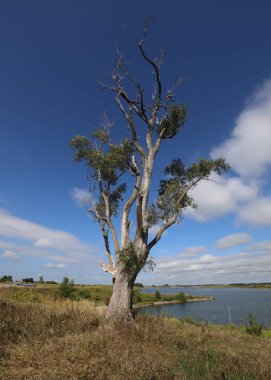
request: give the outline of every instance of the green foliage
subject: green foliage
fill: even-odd
[[[198,163],[193,163],[190,168],[188,168],[185,175],[187,180],[189,181],[193,181],[199,179],[208,179],[208,178],[212,172],[216,173],[220,175],[224,172],[230,169],[230,164],[226,163],[224,159],[220,158],[219,159],[213,160],[200,159]]]
[[[178,293],[176,299],[177,297],[177,300],[183,303],[186,303],[187,301],[187,299],[184,293],[183,292],[179,292],[181,293]]]
[[[4,275],[4,276],[0,278],[0,283],[12,282],[12,276],[8,275]]]
[[[109,194],[109,210],[110,216],[116,216],[118,215],[119,203],[123,200],[123,196],[126,191],[127,187],[128,186],[124,183],[120,185],[117,188]],[[104,197],[100,196],[96,206],[96,209],[101,217],[105,216],[105,208]]]
[[[160,294],[159,290],[156,290],[154,297],[156,300],[161,300],[161,292]]]
[[[141,283],[136,283],[135,282],[134,287],[138,287],[142,288],[145,286]]]
[[[135,289],[135,287],[133,291],[132,303],[135,304],[141,302],[142,302],[142,294],[141,294],[139,289]]]
[[[121,262],[125,265],[125,269],[128,273],[132,273],[138,270],[139,268],[144,270],[148,269],[152,271],[154,270],[155,265],[156,265],[152,256],[150,256],[146,259],[140,253],[135,251],[133,242],[130,241],[126,249],[121,250],[119,253],[119,257]]]
[[[171,107],[170,114],[170,116],[162,121],[159,125],[157,130],[159,134],[163,131],[162,138],[165,139],[170,139],[174,137],[179,132],[180,128],[184,125],[187,120],[188,109],[187,105],[183,105],[175,104]]]
[[[11,298],[13,301],[20,302],[30,302],[37,303],[41,302],[41,300],[38,294],[35,289],[29,289],[25,288],[23,289],[13,289],[11,296]]]
[[[71,298],[73,294],[75,289],[74,285],[74,281],[69,279],[68,277],[64,277],[58,288],[56,292],[56,295],[62,298]]]
[[[109,129],[105,127],[101,129],[96,129],[90,139],[84,136],[76,136],[72,139],[70,144],[74,152],[74,161],[79,162],[85,162],[87,166],[91,169],[91,174],[94,179],[98,181],[99,185],[100,195],[96,206],[96,210],[101,218],[105,217],[105,199],[101,194],[102,190],[107,196],[109,200],[109,212],[110,216],[117,216],[120,202],[123,200],[123,196],[127,189],[126,183],[117,184],[120,178],[128,169],[131,169],[131,157],[134,151],[132,144],[128,139],[124,139],[118,144],[113,144],[109,137]]]
[[[153,257],[152,256],[148,256],[148,257],[143,268],[143,271],[146,271],[148,269],[152,271],[154,271],[154,269],[156,265],[156,264]]]
[[[125,266],[127,273],[131,273],[137,270],[139,267],[144,265],[144,264],[138,253],[139,252],[135,252],[134,245],[131,241],[126,248],[119,252],[119,256],[120,260]]]
[[[208,160],[204,159],[200,159],[199,162],[193,164],[188,168],[186,168],[180,159],[175,159],[165,168],[164,172],[167,178],[160,181],[160,187],[158,192],[159,196],[156,205],[152,205],[151,215],[153,220],[157,221],[157,219],[167,220],[176,215],[181,215],[183,209],[187,208],[188,206],[196,208],[196,206],[192,198],[188,195],[188,191],[195,186],[196,186],[199,181],[204,179],[207,180],[212,173],[216,173],[220,175],[222,172],[226,171],[231,167],[225,161],[224,159]]]
[[[71,294],[73,299],[78,300],[84,299],[91,300],[92,297],[91,292],[89,289],[75,289]]]
[[[159,217],[159,212],[157,210],[156,204],[154,203],[152,203],[150,207],[148,209],[148,226],[151,227],[157,224],[158,224],[160,218]]]
[[[84,136],[76,136],[72,139],[70,144],[74,151],[74,161],[79,162],[85,162],[90,169],[91,167],[93,177],[98,179],[99,174],[103,181],[111,185],[116,185],[120,175],[129,169],[130,166],[131,156],[133,152],[133,148],[131,142],[127,139],[122,140],[119,144],[113,144],[108,141],[100,140],[99,133],[103,135],[103,130],[98,130],[92,135],[93,141]],[[95,144],[95,138],[99,140]]]
[[[263,332],[264,326],[264,325],[256,320],[255,316],[251,313],[249,313],[247,317],[248,323],[246,327],[246,332],[251,335],[257,336],[261,336]]]
[[[43,284],[44,282],[43,276],[40,276],[38,282],[39,284]]]

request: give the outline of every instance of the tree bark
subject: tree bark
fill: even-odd
[[[111,321],[129,323],[133,322],[134,318],[132,307],[133,286],[136,278],[136,274],[126,273],[125,269],[120,270],[122,271],[116,273],[112,296],[109,304],[106,318]]]

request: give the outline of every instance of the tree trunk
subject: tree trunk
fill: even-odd
[[[116,274],[115,281],[113,289],[113,293],[109,304],[106,318],[111,321],[115,321],[129,323],[133,321],[134,317],[132,309],[132,304],[133,286],[135,281],[136,275],[131,275],[131,273],[125,273],[122,269],[122,271]]]

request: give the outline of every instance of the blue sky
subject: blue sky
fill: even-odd
[[[271,5],[269,1],[167,1],[143,1],[132,3],[121,1],[19,1],[1,0],[0,5],[0,234],[0,275],[11,274],[15,278],[44,276],[45,280],[60,280],[66,275],[81,283],[111,283],[110,276],[102,272],[97,263],[106,256],[97,225],[86,216],[82,203],[88,184],[86,167],[73,163],[68,141],[76,134],[89,135],[92,129],[100,125],[104,110],[115,123],[113,134],[118,138],[127,127],[111,95],[98,87],[97,78],[109,75],[116,57],[116,47],[125,52],[130,68],[143,83],[147,83],[150,73],[138,55],[131,34],[140,34],[145,19],[150,11],[155,19],[145,45],[153,58],[161,47],[167,50],[161,73],[165,89],[179,76],[184,79],[184,85],[178,90],[176,100],[189,104],[189,121],[175,140],[166,143],[158,157],[154,186],[158,183],[161,171],[172,158],[180,157],[188,164],[201,157],[225,157],[232,166],[231,172],[222,178],[213,177],[212,181],[199,185],[191,194],[198,205],[197,211],[187,210],[181,223],[171,228],[151,253],[157,265],[154,272],[141,273],[137,280],[149,284],[187,284],[271,281],[271,196],[270,192],[271,172],[271,28],[270,19]]]

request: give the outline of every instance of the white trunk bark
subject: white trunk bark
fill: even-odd
[[[132,303],[133,287],[136,276],[132,276],[130,273],[128,274],[122,272],[116,274],[113,292],[108,308],[107,314],[106,318],[113,321],[125,322],[126,323],[133,322],[134,318],[132,310]]]

